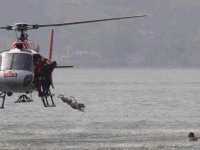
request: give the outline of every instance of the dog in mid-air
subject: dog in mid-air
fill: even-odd
[[[72,96],[68,97],[66,97],[63,95],[59,95],[58,98],[60,98],[63,102],[68,104],[69,105],[74,109],[84,112],[85,106],[83,103],[78,103],[76,99]]]

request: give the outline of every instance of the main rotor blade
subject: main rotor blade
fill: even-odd
[[[103,22],[107,21],[118,20],[126,19],[137,18],[144,17],[147,15],[138,15],[136,16],[121,17],[115,18],[100,19],[93,20],[83,21],[71,22],[67,23],[53,24],[36,25],[34,25],[38,27],[37,28],[43,27],[47,27],[60,26],[66,26],[70,25],[85,24],[99,22]]]
[[[12,26],[7,26],[3,27],[0,27],[0,29],[8,30],[12,30]]]

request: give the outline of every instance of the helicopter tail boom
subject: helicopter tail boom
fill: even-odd
[[[52,29],[50,33],[49,42],[49,53],[48,58],[51,62],[52,58],[53,46],[54,34],[54,30]]]

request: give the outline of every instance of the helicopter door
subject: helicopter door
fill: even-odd
[[[32,55],[25,53],[4,53],[2,56],[2,63],[1,70],[19,70],[30,71],[32,72],[33,70]]]

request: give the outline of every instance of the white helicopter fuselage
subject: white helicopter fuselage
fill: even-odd
[[[37,53],[33,50],[29,50],[29,49],[22,50],[15,48],[13,49],[8,50],[10,51],[5,51],[1,53],[0,54],[0,91],[8,93],[8,92],[15,93],[28,93],[32,92],[35,88],[33,83],[34,77],[33,54]]]

